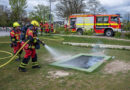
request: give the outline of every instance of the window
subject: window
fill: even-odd
[[[111,21],[117,22],[118,24],[118,17],[111,17]]]
[[[103,17],[97,17],[97,23],[103,23]]]
[[[109,18],[108,17],[104,17],[104,23],[108,23]]]
[[[75,24],[76,20],[76,18],[71,18],[70,24],[73,25]]]
[[[97,23],[108,23],[108,21],[109,17],[107,16],[103,17],[105,16],[101,17],[97,17]]]
[[[76,18],[71,18],[70,22],[71,28],[70,26],[71,29],[75,28]]]
[[[95,26],[100,27],[107,27],[109,26],[104,24],[106,23],[110,23],[107,21],[109,21],[109,17],[107,16],[99,16],[101,17],[97,17],[96,21],[97,25]]]

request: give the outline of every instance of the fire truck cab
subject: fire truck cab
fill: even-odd
[[[107,36],[114,36],[114,33],[117,32],[121,32],[121,26],[120,15],[73,15],[69,17],[69,27],[72,31],[73,32],[77,32],[82,35],[84,31],[93,30],[93,32],[95,32],[97,34],[103,34]]]

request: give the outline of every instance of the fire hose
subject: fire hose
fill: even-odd
[[[14,56],[7,62],[1,65],[0,64],[0,68],[4,67],[5,66],[10,63],[10,62],[14,60],[14,59],[25,46],[29,41],[29,40],[24,43],[24,44]]]
[[[5,53],[10,55],[11,56],[0,58],[0,60],[1,60],[9,58],[13,56],[13,54],[9,52],[0,50],[0,52]]]

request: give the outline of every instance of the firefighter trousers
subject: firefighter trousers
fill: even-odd
[[[36,50],[34,49],[29,49],[25,50],[25,55],[23,60],[20,65],[21,68],[26,68],[27,65],[31,57],[32,59],[32,66],[38,66],[37,57]]]

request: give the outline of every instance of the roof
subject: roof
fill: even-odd
[[[120,16],[115,14],[111,15],[91,15],[83,14],[85,15],[82,14],[80,15],[71,15],[70,18],[81,17],[86,17],[99,16]]]

